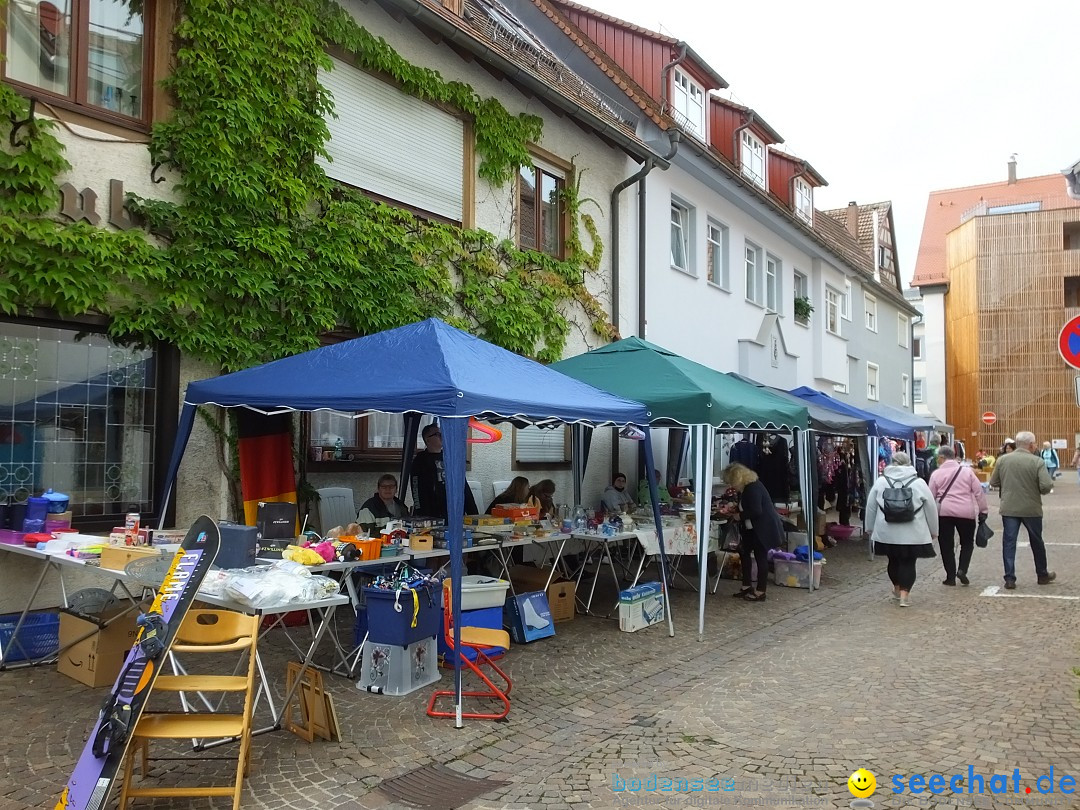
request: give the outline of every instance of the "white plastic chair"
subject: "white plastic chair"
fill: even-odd
[[[320,531],[325,534],[327,530],[337,526],[345,527],[350,523],[355,521],[357,516],[357,509],[355,505],[353,491],[345,487],[330,487],[317,490],[319,496],[318,507],[320,522]]]
[[[490,503],[496,497],[507,489],[511,485],[512,481],[508,480],[503,481],[494,481],[492,485],[493,492],[487,502]]]

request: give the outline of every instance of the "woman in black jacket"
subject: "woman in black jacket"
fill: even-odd
[[[773,504],[771,496],[754,471],[737,462],[726,467],[722,475],[724,482],[739,493],[740,552],[743,588],[732,596],[756,602],[765,600],[768,575],[768,550],[782,545],[784,536],[782,522]],[[757,581],[755,590],[751,580],[752,560],[757,560]]]

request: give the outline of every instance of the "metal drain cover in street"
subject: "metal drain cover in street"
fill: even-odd
[[[504,781],[473,777],[458,772],[440,764],[429,764],[402,775],[385,780],[379,785],[379,789],[395,800],[430,810],[453,810],[490,791],[508,784]]]

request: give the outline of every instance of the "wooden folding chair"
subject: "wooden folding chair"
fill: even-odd
[[[233,810],[240,808],[243,778],[250,767],[251,725],[255,692],[256,649],[260,617],[222,610],[190,610],[179,629],[171,651],[177,655],[247,652],[246,673],[235,674],[239,667],[233,662],[229,667],[233,675],[198,674],[160,675],[155,682],[154,691],[205,693],[244,693],[241,713],[193,712],[144,712],[133,732],[133,738],[125,762],[119,808],[125,810],[129,799],[140,797],[233,797]],[[229,785],[197,787],[159,786],[131,786],[136,753],[141,752],[142,776],[145,781],[149,771],[149,741],[156,739],[214,739],[236,737],[239,744],[234,782]]]
[[[462,691],[462,697],[490,699],[502,702],[501,710],[488,712],[462,712],[462,718],[477,719],[502,720],[509,714],[512,683],[506,674],[488,655],[486,650],[496,647],[508,650],[510,646],[510,637],[506,631],[486,628],[460,627],[461,647],[474,650],[476,658],[475,662],[454,647],[452,616],[452,601],[449,578],[444,583],[444,634],[450,657],[457,654],[464,668],[475,674],[488,689],[484,690]],[[456,711],[442,711],[434,709],[438,699],[447,697],[456,698],[456,691],[452,690],[436,690],[430,698],[427,713],[431,717],[457,718]],[[498,686],[481,667],[489,669],[504,683],[505,687]]]

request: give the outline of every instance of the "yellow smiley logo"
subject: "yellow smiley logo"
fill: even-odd
[[[860,768],[849,776],[848,787],[851,794],[857,798],[865,798],[873,795],[876,789],[876,780],[873,774],[864,768]]]

